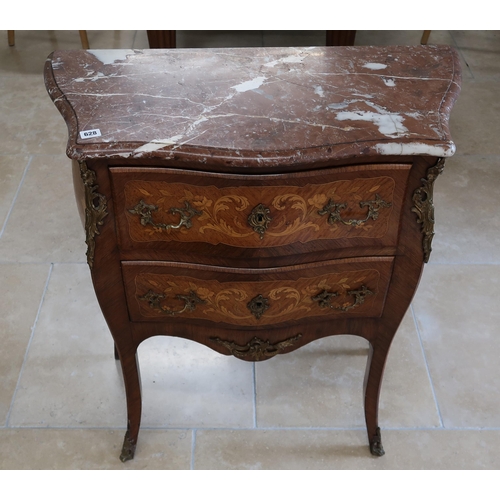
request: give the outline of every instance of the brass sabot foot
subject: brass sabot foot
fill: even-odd
[[[376,431],[375,435],[370,441],[370,451],[372,455],[377,456],[383,456],[385,453],[381,441],[381,437],[380,428],[378,427]]]
[[[121,462],[125,462],[134,458],[135,451],[136,447],[136,443],[131,440],[130,435],[128,430],[125,435],[122,450],[120,457]]]

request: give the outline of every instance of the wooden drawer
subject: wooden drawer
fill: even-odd
[[[121,250],[137,250],[146,249],[160,251],[180,244],[190,244],[192,248],[182,247],[185,251],[193,251],[193,244],[221,245],[242,249],[277,249],[300,243],[302,249],[313,250],[318,243],[327,241],[331,247],[396,246],[402,205],[410,165],[373,165],[341,168],[286,175],[242,175],[214,174],[155,168],[110,167]]]
[[[246,270],[197,265],[181,265],[177,263],[123,262],[122,267],[131,321],[171,322],[177,320],[206,320],[213,322],[250,327],[264,326],[317,318],[352,317],[377,317],[381,315],[392,270],[393,258],[388,257],[349,259],[282,268]]]

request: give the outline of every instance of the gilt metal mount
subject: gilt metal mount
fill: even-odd
[[[375,294],[364,285],[362,285],[360,289],[348,291],[347,294],[354,297],[354,302],[350,304],[339,306],[331,304],[331,299],[340,295],[335,292],[329,292],[326,290],[324,290],[319,294],[310,298],[317,302],[321,308],[329,307],[329,308],[343,312],[346,312],[359,306],[363,304],[366,297]]]
[[[144,295],[138,298],[149,303],[150,308],[162,313],[172,316],[195,310],[197,304],[202,304],[206,302],[198,296],[192,289],[187,295],[176,294],[175,298],[184,302],[184,307],[179,310],[174,310],[161,306],[161,301],[167,297],[163,294],[159,294],[150,290]]]
[[[219,338],[211,338],[210,340],[227,348],[229,353],[240,359],[249,359],[253,361],[260,361],[271,358],[280,353],[285,349],[295,344],[302,336],[302,334],[298,334],[298,335],[277,343],[273,344],[268,340],[265,340],[255,337],[246,344],[244,345],[239,345],[233,342],[223,340]]]
[[[381,436],[380,427],[377,427],[375,434],[371,440],[370,441],[370,451],[372,455],[379,456],[383,456],[385,453],[383,446],[382,447]]]
[[[329,199],[328,203],[324,206],[322,210],[318,211],[318,215],[328,215],[328,223],[332,225],[338,222],[340,222],[345,225],[356,227],[362,225],[370,219],[377,220],[379,215],[379,210],[382,208],[391,208],[392,203],[384,201],[377,193],[375,196],[375,200],[365,201],[358,202],[361,208],[368,207],[368,213],[364,219],[343,219],[340,212],[347,208],[347,203],[334,203],[332,199]]]
[[[192,218],[197,215],[202,215],[202,213],[191,206],[188,201],[185,201],[185,206],[180,208],[174,207],[170,208],[169,212],[173,214],[180,213],[180,220],[178,224],[172,224],[156,223],[153,219],[152,212],[158,211],[158,206],[146,204],[142,198],[139,203],[133,208],[128,210],[129,212],[140,216],[140,223],[144,226],[151,225],[154,227],[167,230],[172,229],[178,229],[184,226],[188,228],[192,227]]]
[[[125,462],[134,458],[135,451],[136,447],[136,443],[131,440],[129,430],[127,430],[125,435],[121,453],[120,458],[121,462]]]
[[[79,164],[81,177],[84,185],[85,201],[85,226],[87,250],[86,254],[88,266],[92,269],[94,263],[95,245],[95,236],[99,234],[99,226],[102,226],[104,218],[108,215],[107,208],[107,201],[105,196],[97,192],[98,186],[96,183],[96,176],[95,172],[88,168],[85,161],[81,161]]]
[[[435,165],[427,170],[426,178],[421,178],[422,186],[415,190],[412,199],[415,206],[410,210],[417,214],[417,221],[421,226],[421,232],[423,236],[422,244],[424,257],[424,262],[428,263],[432,249],[431,245],[434,234],[434,222],[433,188],[436,178],[443,172],[445,160],[442,157]]]

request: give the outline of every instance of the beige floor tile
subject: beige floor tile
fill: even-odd
[[[33,115],[23,139],[26,148],[32,153],[38,155],[51,155],[64,156],[68,138],[68,131],[64,120],[47,93],[43,83],[39,82],[37,89],[39,93],[39,97],[37,105],[33,109]]]
[[[269,360],[256,364],[257,427],[319,427],[359,427],[364,426],[363,399],[362,390],[364,373],[368,351],[368,343],[363,339],[345,336],[322,339],[307,345],[285,356],[278,356]]]
[[[380,398],[379,413],[380,425],[384,427],[441,427],[438,411],[433,393],[426,363],[414,321],[412,311],[409,310],[403,320],[393,341],[386,365]]]
[[[363,391],[363,381],[368,351],[368,342],[359,338],[342,336],[314,342],[292,353],[256,365],[257,401],[257,427],[333,427],[364,428]],[[412,317],[408,313],[399,329],[389,356],[380,400],[380,424],[399,427],[408,426],[439,426],[440,424],[422,352]]]
[[[149,49],[149,42],[146,30],[140,31],[140,30],[135,32],[135,35],[132,48],[135,49],[141,50],[142,49]]]
[[[500,113],[499,86],[498,81],[490,80],[467,80],[462,81],[462,91],[451,113],[450,122],[451,135],[455,143],[458,155],[500,155],[500,141],[498,141],[498,131],[500,127]]]
[[[15,46],[11,47],[7,45],[7,35],[6,31],[0,31],[0,38],[2,42],[0,44],[0,60],[2,63],[2,74],[25,75],[42,75],[44,63],[47,56],[53,51],[59,49],[63,49],[72,50],[81,48],[80,38],[77,31],[31,30],[28,31],[18,30],[15,33]],[[17,79],[21,82],[21,77]]]
[[[152,427],[253,427],[254,410],[253,403],[254,397],[252,364],[219,354],[206,347],[191,341],[173,338],[157,337],[148,340],[139,347],[143,393],[143,424]]]
[[[500,172],[498,168],[498,158],[468,155],[454,157],[447,160],[444,172],[435,182],[434,199],[436,224],[431,263],[500,263],[500,220],[497,214],[498,187],[500,183]]]
[[[20,75],[0,73],[0,84],[6,95],[0,101],[0,126],[2,130],[0,137],[0,151],[4,154],[51,154],[64,155],[68,134],[66,124],[47,93],[43,78],[43,67],[47,54],[39,53],[39,71],[33,74],[28,73]]]
[[[192,431],[160,431],[142,430],[134,459],[125,463],[119,460],[123,438],[123,432],[118,430],[70,429],[0,429],[0,442],[2,446],[0,457],[0,470],[135,470],[151,469],[155,470],[174,469],[189,469],[191,460]]]
[[[0,261],[35,262],[85,262],[85,236],[79,217],[74,195],[70,161],[63,156],[34,156],[0,241]]]
[[[137,35],[137,31],[131,30],[89,30],[87,33],[90,49],[110,49],[133,48],[135,39]]]
[[[0,282],[2,286],[2,294],[0,302],[0,370],[0,426],[5,425],[7,417],[31,335],[31,330],[35,322],[49,272],[50,265],[10,264],[2,264],[0,268]]]
[[[326,43],[326,31],[295,30],[291,31],[285,30],[277,30],[273,31],[262,31],[263,46],[269,47],[278,46],[304,47],[307,46],[324,46]]]
[[[120,367],[113,357],[113,342],[97,303],[86,264],[55,265],[13,407],[9,424],[13,426],[84,427],[125,426],[125,398]],[[147,427],[230,427],[251,426],[253,421],[252,365],[216,353],[203,346],[180,339],[149,339],[140,348],[139,355],[144,401],[142,426]]]
[[[370,454],[365,433],[361,431],[268,430],[206,431],[197,431],[194,464],[194,469],[211,470],[216,469],[313,470],[328,469],[367,470],[470,469],[498,469],[500,465],[498,450],[500,443],[500,431],[471,431],[411,430],[406,431],[382,430],[382,438],[386,454],[382,457],[374,457]]]
[[[17,426],[66,427],[82,427],[125,426],[126,420],[123,384],[120,369],[113,356],[113,342],[99,308],[91,284],[87,264],[55,264],[52,272],[12,409],[9,425]]]
[[[0,155],[0,234],[2,230],[20,184],[30,157],[27,155]]]
[[[500,338],[498,334],[500,311],[497,298],[500,293],[500,266],[474,265],[469,266],[439,265],[429,265],[425,270],[413,304],[438,402],[445,427],[500,427],[500,363]]]
[[[7,32],[3,30],[0,33],[0,39],[6,43],[0,43],[0,56],[3,60],[5,70],[18,73],[31,72],[36,69],[40,61],[40,55],[46,56],[54,50],[73,50],[82,48],[80,37],[77,30],[16,30],[15,35],[15,47],[9,47],[7,43]],[[90,49],[108,49],[131,48],[137,31],[115,30],[100,30],[96,31],[88,30],[87,33]],[[41,60],[43,69],[44,59]]]
[[[472,74],[476,78],[492,78],[498,81],[500,78],[500,30],[490,30],[470,31],[458,30],[453,32],[453,37],[456,42],[468,65]]]

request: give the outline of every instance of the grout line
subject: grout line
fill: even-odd
[[[173,427],[153,427],[141,426],[141,431],[191,431],[193,435],[191,450],[196,449],[197,435],[197,431],[219,431],[223,432],[248,431],[298,431],[302,432],[309,431],[319,432],[324,431],[341,431],[346,432],[350,431],[361,432],[366,432],[366,428],[361,426],[356,427],[262,427],[256,429],[252,427],[201,427],[195,428]],[[429,426],[382,426],[381,431],[500,431],[500,426],[449,426],[445,427]],[[84,431],[91,430],[114,431],[125,431],[127,427],[109,427],[91,426],[87,427],[49,426],[21,425],[7,426],[3,425],[0,429],[37,430],[65,430]]]
[[[83,261],[77,262],[70,262],[72,261],[67,262],[39,261],[29,261],[23,262],[12,260],[13,261],[7,260],[1,260],[0,265],[9,265],[13,264],[20,265],[50,265],[54,264],[61,265],[79,265],[81,264],[88,265],[87,262]]]
[[[256,383],[256,367],[255,362],[252,363],[253,385],[253,422],[254,428],[257,428],[257,404]]]
[[[454,156],[447,159],[450,160],[453,158],[458,157],[465,157],[469,158],[469,157],[490,158],[496,158],[500,157],[500,154],[476,153],[463,153],[457,152],[453,155]]]
[[[471,69],[464,55],[455,38],[453,34],[453,31],[450,30],[449,32],[452,39],[454,43],[456,49],[460,54],[468,69],[471,77],[474,79],[475,79],[475,75],[473,74]]]
[[[11,213],[16,202],[20,191],[32,161],[34,155],[30,155],[29,159],[25,168],[17,189],[10,207],[5,219],[4,223],[0,231],[0,238],[1,238],[4,232],[10,217]]]
[[[23,154],[27,155],[34,157],[60,157],[65,159],[68,160],[68,157],[63,153],[25,153]],[[6,153],[0,152],[0,157],[8,157],[24,155],[21,153]],[[71,169],[71,163],[70,165],[69,169],[70,167]]]
[[[195,451],[196,445],[197,429],[193,429],[192,432],[192,440],[191,453],[190,470],[194,470],[195,466]]]
[[[52,272],[54,264],[51,264],[49,270],[45,285],[34,322],[31,328],[31,333],[26,349],[23,361],[21,368],[19,372],[18,378],[14,392],[12,396],[11,403],[7,413],[5,427],[9,427],[9,422],[12,410],[20,384],[21,379],[27,360],[28,354],[33,338],[42,307],[48,287]]]
[[[417,333],[424,361],[428,377],[436,407],[440,423],[440,427],[445,429],[441,412],[435,391],[434,385],[432,379],[425,352],[421,335],[413,305],[412,303],[410,306],[414,323],[416,328]]]
[[[453,262],[435,262],[433,263],[429,262],[425,264],[427,268],[427,266],[451,266],[449,265],[456,266],[496,266],[500,265],[500,262],[465,262],[467,261],[459,262],[455,262],[451,261]]]

